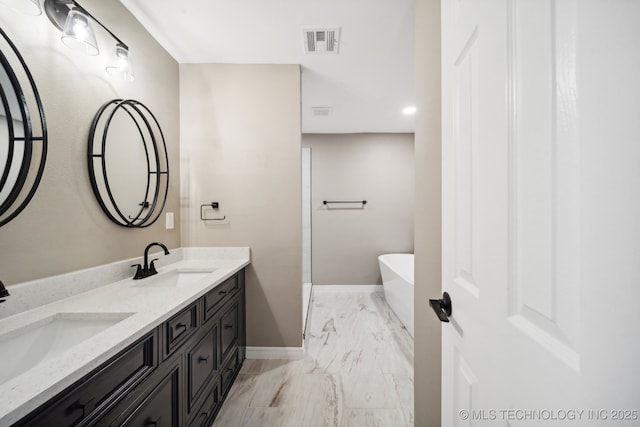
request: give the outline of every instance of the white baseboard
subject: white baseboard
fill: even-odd
[[[295,360],[304,358],[305,354],[305,350],[304,347],[246,347],[246,359],[284,359]]]
[[[333,292],[337,291],[354,292],[364,291],[368,292],[375,291],[383,291],[383,285],[313,285],[313,293],[324,292]]]

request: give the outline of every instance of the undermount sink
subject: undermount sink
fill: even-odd
[[[3,383],[67,351],[73,347],[131,316],[134,313],[58,313],[0,335],[0,383]]]
[[[216,270],[215,268],[178,268],[178,269],[144,279],[137,280],[134,286],[139,287],[143,286],[156,287],[164,287],[177,288],[186,287],[198,281]]]

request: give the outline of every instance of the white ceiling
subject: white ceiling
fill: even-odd
[[[302,64],[302,129],[304,133],[409,132],[414,132],[414,117],[403,115],[402,109],[415,103],[414,74],[414,0],[141,0],[120,0],[172,56],[181,63]],[[303,28],[332,27],[341,26],[338,55],[304,55]],[[330,107],[331,111],[328,117],[313,116],[312,107]]]

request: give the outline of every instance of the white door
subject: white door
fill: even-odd
[[[453,305],[449,323],[443,323],[442,426],[636,426],[640,425],[640,0],[442,0],[443,58],[443,290],[450,293]]]

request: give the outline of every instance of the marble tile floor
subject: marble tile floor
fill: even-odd
[[[312,313],[308,330],[307,354],[302,360],[246,360],[214,424],[215,427],[376,427],[396,427],[413,426],[413,340],[386,303],[382,291],[314,291]]]

